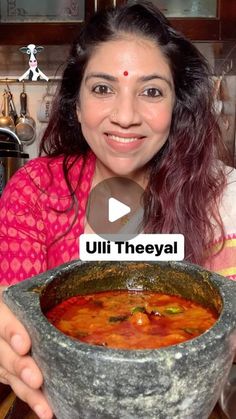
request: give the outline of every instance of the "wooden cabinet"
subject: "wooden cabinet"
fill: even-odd
[[[176,18],[174,17],[168,18],[174,27],[183,33],[189,38],[196,41],[200,40],[209,41],[223,40],[236,39],[236,0],[217,0],[217,10],[216,17],[211,18],[205,17],[193,17],[195,18],[187,17],[180,17]],[[156,4],[167,4],[165,0],[153,2]],[[122,3],[124,0],[117,0],[117,4]]]
[[[73,38],[80,28],[83,22],[74,23],[72,22],[54,23],[46,21],[42,23],[0,23],[0,45],[23,45],[30,42],[37,44],[50,45],[57,45],[70,43]],[[176,18],[169,18],[174,26],[192,40],[210,40],[208,41],[221,40],[236,39],[236,7],[235,0],[217,0],[217,17],[211,18],[184,18],[180,17]],[[85,0],[85,21],[96,9],[100,9],[106,6],[111,6],[114,4],[121,4],[126,0]]]
[[[176,28],[185,34],[189,38],[193,40],[207,40],[211,41],[222,40],[236,39],[236,4],[235,0],[217,0],[217,16],[214,18],[171,18],[170,20],[175,28]]]
[[[79,31],[84,21],[76,22],[71,21],[65,22],[53,22],[45,16],[45,21],[41,22],[13,22],[15,23],[7,22],[0,22],[0,45],[25,45],[28,43],[32,42],[38,45],[40,44],[45,45],[58,45],[71,43],[71,41]],[[78,4],[83,1],[83,5],[85,18],[85,22],[93,14],[96,8],[100,8],[106,5],[113,5],[113,0],[78,0]],[[7,3],[14,0],[5,0]],[[13,2],[17,4],[16,0]]]

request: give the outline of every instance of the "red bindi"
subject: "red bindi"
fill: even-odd
[[[128,71],[124,71],[123,75],[126,76],[128,76]]]

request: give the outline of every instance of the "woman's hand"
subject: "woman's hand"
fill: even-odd
[[[5,287],[0,287],[0,373],[0,382],[10,385],[17,396],[28,404],[35,413],[42,419],[50,419],[53,417],[53,413],[44,396],[40,388],[42,384],[43,380],[42,374],[33,359],[27,353],[29,352],[31,345],[30,337],[22,324],[17,319],[9,309],[2,301],[2,292]]]

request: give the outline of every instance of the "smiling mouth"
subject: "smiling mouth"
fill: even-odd
[[[115,135],[107,134],[107,135],[110,140],[115,141],[121,143],[132,143],[140,140],[145,137],[122,137]]]

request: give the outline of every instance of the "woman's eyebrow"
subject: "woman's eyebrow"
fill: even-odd
[[[172,90],[173,86],[173,84],[170,79],[166,77],[156,73],[151,74],[146,76],[142,76],[138,79],[142,82],[145,82],[157,79],[165,81],[169,86]]]
[[[102,73],[102,72],[97,73],[93,72],[95,73],[89,73],[85,78],[85,82],[86,82],[91,78],[99,78],[104,79],[108,81],[112,81],[113,82],[118,81],[118,78],[115,77],[106,73]]]

